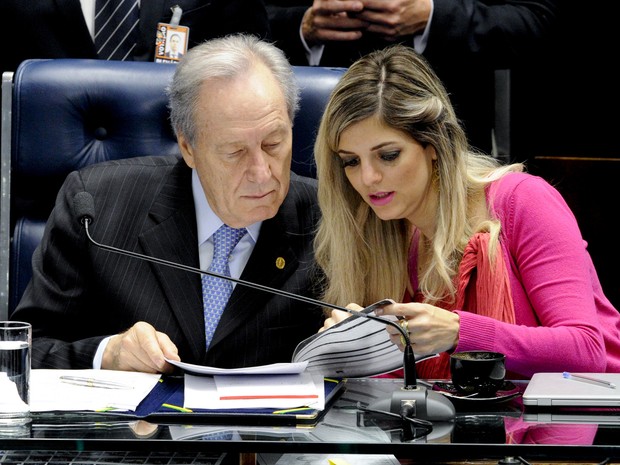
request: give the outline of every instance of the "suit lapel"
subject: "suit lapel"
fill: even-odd
[[[54,4],[59,16],[64,19],[60,23],[70,25],[72,34],[76,43],[83,44],[84,50],[89,52],[94,57],[96,57],[96,52],[95,47],[84,17],[79,0],[52,0],[53,5]]]
[[[184,165],[174,170],[167,183],[163,186],[154,203],[149,216],[151,221],[140,236],[140,243],[147,255],[160,258],[175,263],[197,268],[199,267],[198,251],[194,205],[191,189],[191,170]],[[204,356],[205,346],[204,326],[202,304],[201,280],[198,274],[152,263],[152,268],[159,281],[175,317],[191,348],[195,359],[199,360]]]
[[[159,21],[166,13],[165,8],[168,2],[165,0],[142,0],[140,3],[140,33],[141,41],[146,44],[155,43],[157,25]]]

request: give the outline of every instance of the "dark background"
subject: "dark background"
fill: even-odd
[[[620,133],[618,111],[620,104],[619,80],[616,73],[619,44],[617,18],[611,10],[611,3],[606,4],[599,0],[579,3],[569,0],[561,18],[560,29],[553,45],[535,58],[535,65],[522,72],[518,69],[512,72],[513,93],[511,101],[511,156],[513,160],[525,162],[529,172],[540,175],[552,183],[564,196],[574,212],[595,265],[605,293],[616,307],[620,309],[620,284],[618,268],[620,261],[617,227],[618,201],[620,197]]]

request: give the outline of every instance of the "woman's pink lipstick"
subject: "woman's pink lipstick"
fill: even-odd
[[[369,195],[370,202],[374,205],[378,206],[382,206],[388,204],[393,198],[395,194],[394,192],[389,192],[391,193],[378,193]]]

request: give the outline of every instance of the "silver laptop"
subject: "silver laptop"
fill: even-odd
[[[523,394],[523,404],[527,406],[548,407],[561,407],[565,406],[582,407],[620,407],[620,373],[570,373],[555,372],[553,373],[537,373],[533,375]]]
[[[593,413],[591,414],[579,412],[572,413],[561,411],[560,412],[548,411],[541,411],[531,412],[527,411],[523,413],[522,418],[524,422],[529,423],[558,424],[586,424],[609,425],[617,426],[620,425],[620,412],[602,413],[597,414]]]

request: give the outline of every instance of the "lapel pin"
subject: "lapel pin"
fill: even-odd
[[[282,257],[278,257],[275,263],[277,268],[279,269],[283,269],[285,266],[285,259]]]

